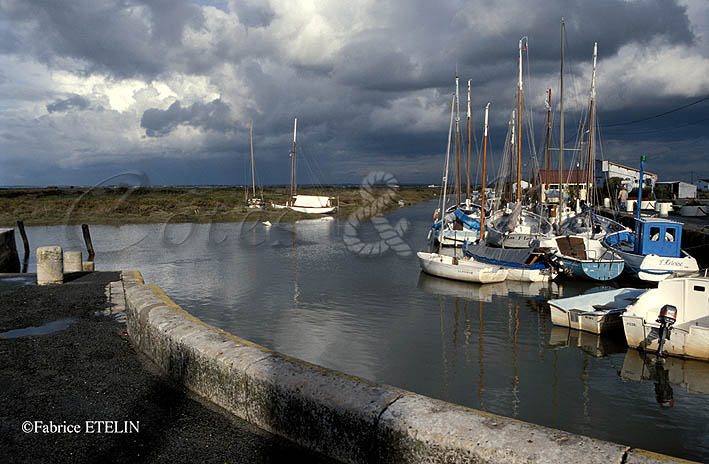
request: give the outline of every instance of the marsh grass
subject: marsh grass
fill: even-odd
[[[27,226],[75,224],[207,223],[212,222],[236,222],[244,220],[288,222],[313,216],[288,210],[273,209],[269,206],[261,210],[249,210],[246,206],[244,187],[152,187],[72,188],[24,188],[0,189],[0,226],[14,226],[20,218]],[[325,195],[337,198],[340,206],[335,216],[345,218],[359,208],[369,204],[357,187],[327,187],[315,189],[301,188],[299,194]],[[403,200],[408,206],[434,198],[439,189],[420,187],[401,187],[378,214],[385,214],[399,207],[398,201]],[[284,202],[287,196],[287,188],[275,187],[263,189],[263,197],[267,205]],[[386,193],[385,188],[374,188],[371,195],[379,197]]]

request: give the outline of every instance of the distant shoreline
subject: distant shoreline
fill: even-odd
[[[197,223],[255,221],[287,222],[320,216],[267,207],[261,210],[246,208],[246,196],[244,187],[222,187],[201,186],[197,187],[50,187],[0,188],[0,226],[14,227],[19,219],[27,226],[72,225],[85,223],[111,225],[161,223]],[[360,186],[346,187],[303,187],[298,189],[298,194],[309,194],[333,197],[340,207],[332,216],[347,217],[360,208],[370,207],[360,211],[367,217],[387,213],[399,207],[399,199],[407,206],[436,198],[440,189],[423,186],[404,186],[393,189],[382,187],[373,187],[368,200],[360,192]],[[262,197],[267,205],[273,203],[282,204],[288,197],[288,187],[267,187],[257,190],[257,196]],[[375,208],[371,208],[372,199],[380,199]]]

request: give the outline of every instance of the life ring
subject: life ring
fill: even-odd
[[[664,241],[667,242],[674,242],[675,239],[673,235],[668,232],[666,232]],[[659,233],[655,233],[657,234],[652,235],[650,240],[653,241],[659,241]]]

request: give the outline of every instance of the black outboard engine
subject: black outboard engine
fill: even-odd
[[[677,308],[672,305],[664,305],[661,309],[658,318],[656,322],[660,323],[659,336],[658,356],[662,356],[664,344],[666,339],[670,339],[670,332],[674,323],[676,322]]]

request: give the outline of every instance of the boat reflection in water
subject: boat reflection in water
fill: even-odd
[[[417,287],[430,294],[445,296],[457,297],[475,301],[491,302],[493,296],[501,297],[512,295],[535,298],[546,299],[559,293],[559,286],[554,282],[536,282],[504,281],[496,283],[484,284],[473,283],[441,278],[421,272],[419,276]]]
[[[549,347],[555,349],[573,347],[579,348],[585,353],[597,358],[608,356],[612,354],[621,353],[625,352],[627,348],[622,337],[615,337],[601,336],[588,332],[571,329],[567,327],[553,326],[550,331],[548,342]]]
[[[672,407],[674,403],[674,394],[672,385],[684,388],[688,393],[709,395],[709,363],[702,361],[684,359],[669,357],[659,360],[653,356],[645,356],[640,352],[628,348],[620,375],[622,379],[636,382],[651,381],[655,383],[656,401],[663,407]]]

